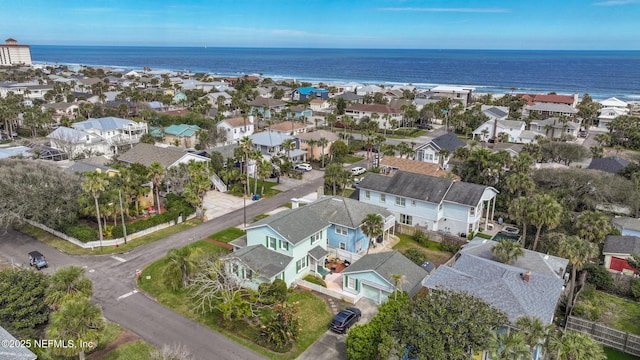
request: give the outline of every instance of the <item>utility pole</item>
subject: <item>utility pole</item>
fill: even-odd
[[[121,190],[119,190],[119,198],[121,214],[122,225],[123,229],[124,240],[125,246],[127,243],[127,236],[126,227],[123,210],[123,206],[121,194]]]

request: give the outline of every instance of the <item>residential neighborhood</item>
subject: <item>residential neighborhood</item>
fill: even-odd
[[[496,343],[465,349],[473,359],[502,358],[508,339],[530,331],[523,322],[536,322],[543,331],[523,347],[523,359],[545,359],[549,350],[543,346],[547,338],[573,332],[590,333],[589,340],[639,357],[640,342],[616,343],[580,326],[584,320],[623,333],[626,340],[636,336],[629,328],[620,329],[594,309],[598,297],[610,296],[632,304],[638,300],[640,253],[640,194],[638,190],[640,133],[632,129],[640,120],[632,105],[614,98],[596,102],[587,94],[480,93],[476,87],[312,83],[250,75],[230,77],[202,73],[22,63],[0,69],[0,109],[4,109],[0,124],[0,184],[6,204],[0,211],[0,222],[9,232],[2,234],[0,272],[26,269],[48,279],[69,265],[88,270],[77,277],[93,281],[92,303],[102,306],[102,317],[152,349],[171,335],[153,331],[164,320],[140,321],[126,308],[169,313],[202,354],[208,342],[194,333],[212,334],[230,355],[237,345],[251,358],[314,358],[330,338],[342,358],[385,358],[376,345],[383,338],[401,344],[390,356],[409,359],[427,333],[409,341],[403,334],[422,330],[379,325],[389,316],[411,317],[407,311],[449,295],[448,311],[455,314],[458,300],[468,296],[490,315],[484,337],[496,337]],[[0,314],[0,337],[10,341],[33,334],[31,330]],[[48,267],[23,267],[24,243],[51,257]],[[335,335],[328,324],[346,308],[358,317]],[[9,355],[30,357],[55,354],[40,350]],[[64,305],[47,305],[47,314],[57,314]],[[45,316],[36,324],[44,329],[53,322]],[[286,325],[286,339],[271,329]],[[314,339],[302,341],[297,331],[307,331]],[[368,330],[378,334],[368,339],[363,334]],[[403,309],[390,315],[393,304]]]

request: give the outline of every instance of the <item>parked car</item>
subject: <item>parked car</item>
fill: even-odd
[[[580,132],[579,130],[579,137],[586,138],[587,138],[589,133],[585,130],[581,130]]]
[[[353,167],[351,170],[352,174],[356,176],[359,175],[364,174],[366,171],[367,170],[363,167]]]
[[[48,267],[48,264],[46,259],[44,255],[37,251],[33,251],[29,253],[29,264],[30,266],[34,266],[37,270]]]
[[[329,326],[330,330],[335,332],[344,334],[348,331],[350,327],[360,320],[361,316],[361,312],[358,308],[350,307],[341,311],[334,317]]]
[[[306,163],[299,163],[301,164],[296,164],[294,167],[295,170],[311,171],[312,169],[311,165]]]
[[[432,125],[428,124],[418,124],[417,127],[418,129],[422,129],[431,130],[433,128]]]

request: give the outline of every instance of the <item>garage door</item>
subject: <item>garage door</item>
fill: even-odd
[[[380,304],[381,299],[380,298],[380,290],[373,287],[367,285],[363,285],[362,288],[363,293],[363,297],[364,297],[375,302],[376,304]]]

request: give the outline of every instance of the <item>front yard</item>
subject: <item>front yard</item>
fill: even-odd
[[[162,274],[167,262],[165,257],[144,268],[138,280],[138,286],[147,293],[155,297],[157,301],[184,315],[201,323],[216,331],[224,334],[235,341],[261,354],[270,359],[294,359],[326,332],[328,324],[333,316],[324,300],[309,292],[295,289],[289,289],[287,303],[297,303],[299,310],[300,327],[299,337],[292,349],[286,353],[276,353],[254,343],[253,338],[259,330],[240,320],[223,322],[220,311],[214,310],[203,315],[194,308],[187,289],[171,290],[164,285]],[[219,251],[229,251],[221,246],[202,240],[187,246],[201,249],[205,253],[213,253]],[[223,232],[209,237],[226,239]]]
[[[439,266],[445,263],[451,258],[453,254],[442,250],[440,243],[434,241],[426,240],[421,243],[416,242],[410,235],[396,234],[400,240],[393,248],[393,249],[405,254],[408,249],[416,249],[423,253],[427,260],[433,263],[434,265]]]

